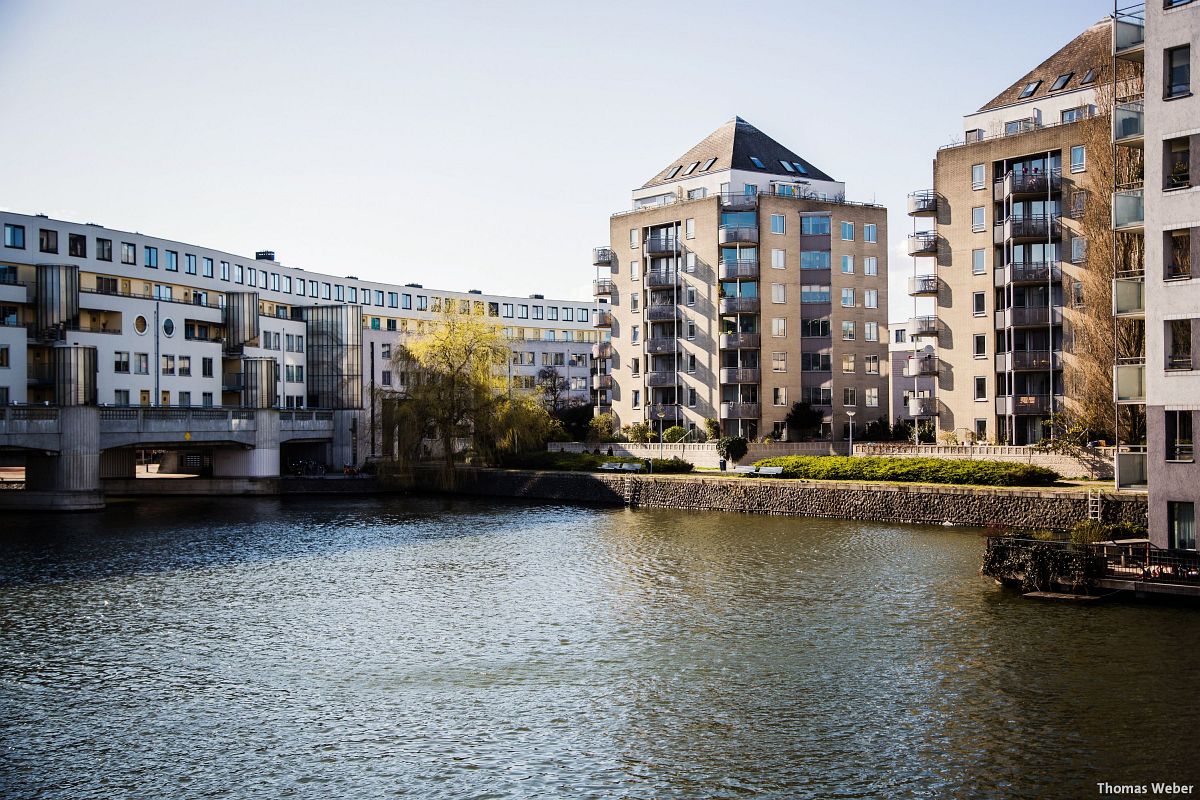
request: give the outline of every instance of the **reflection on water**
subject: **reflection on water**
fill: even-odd
[[[407,499],[179,501],[146,508],[124,505],[98,515],[6,517],[0,542],[0,796],[7,797],[716,797],[1095,797],[1095,782],[1200,781],[1199,704],[1200,613],[1189,609],[1111,605],[1088,607],[1042,605],[1008,594],[977,575],[983,545],[977,531],[672,511],[639,511]]]

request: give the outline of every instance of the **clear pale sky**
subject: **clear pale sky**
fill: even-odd
[[[912,261],[903,255],[906,192],[928,187],[935,148],[962,135],[961,115],[976,109],[1112,8],[1094,0],[979,2],[510,2],[169,2],[0,0],[0,207],[127,229],[245,254],[271,247],[283,263],[312,270],[448,289],[590,297],[590,248],[606,241],[609,213],[629,207],[629,192],[722,123],[738,114],[848,185],[847,196],[889,206],[893,318],[904,318],[912,307],[900,284]]]

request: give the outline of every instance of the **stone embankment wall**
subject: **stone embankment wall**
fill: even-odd
[[[1087,492],[918,486],[724,477],[676,476],[650,476],[514,470],[462,469],[455,492],[466,494],[651,508],[739,512],[881,521],[1036,529],[1065,529],[1089,517]],[[1147,509],[1145,495],[1104,493],[1101,518],[1106,522],[1126,521],[1145,526]],[[411,488],[438,491],[436,471],[418,470]]]

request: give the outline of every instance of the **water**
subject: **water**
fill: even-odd
[[[436,499],[173,501],[92,515],[3,517],[0,532],[0,798],[742,797],[883,798],[1095,797],[1097,783],[1200,782],[1199,610],[1131,605],[1049,605],[1021,599],[980,577],[981,531],[703,513],[534,506]]]

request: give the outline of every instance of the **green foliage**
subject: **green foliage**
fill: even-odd
[[[1087,520],[1076,523],[1070,530],[1070,541],[1078,545],[1087,545],[1099,542],[1122,539],[1139,539],[1147,537],[1147,530],[1128,522],[1106,524],[1095,520]]]
[[[629,441],[637,443],[648,443],[656,440],[656,436],[653,430],[649,424],[645,422],[637,422],[625,426],[621,429],[623,434],[628,437]]]
[[[706,418],[704,421],[704,429],[708,439],[720,439],[721,431],[719,420],[712,418]]]
[[[792,405],[784,420],[789,431],[798,439],[811,438],[819,431],[823,420],[823,414],[820,410],[813,408],[809,403],[797,402]]]
[[[735,463],[745,456],[748,450],[748,443],[746,439],[742,437],[722,437],[717,441],[716,448],[719,455],[723,458]]]
[[[508,454],[502,460],[502,466],[510,468],[541,469],[571,471],[598,471],[604,463],[633,463],[644,464],[646,460],[635,457],[598,455],[591,453],[575,453],[542,451]],[[678,458],[652,459],[653,472],[665,474],[691,472],[694,468],[691,463]]]
[[[676,425],[668,428],[663,432],[663,441],[667,443],[675,443],[687,436],[688,430],[681,426]]]
[[[1020,580],[1023,591],[1048,590],[1056,583],[1067,583],[1079,587],[1086,586],[1089,579],[1103,571],[1101,562],[1084,549],[1077,549],[1068,543],[1045,541],[1030,541],[1008,536],[989,538],[981,573],[999,580]]]
[[[892,433],[890,427],[885,419],[881,418],[866,423],[860,428],[856,427],[855,434],[856,441],[870,442],[883,441],[887,441],[891,439]]]
[[[1022,463],[961,459],[867,457],[822,456],[783,456],[763,459],[755,463],[759,466],[783,467],[783,477],[825,480],[861,480],[1002,486],[1040,486],[1052,484],[1060,476],[1051,470]]]
[[[566,434],[566,441],[582,441],[587,439],[590,434],[590,425],[594,417],[594,411],[592,406],[585,402],[577,402],[564,404],[556,411],[551,412],[554,417],[560,421]]]
[[[615,420],[612,414],[606,412],[594,417],[589,421],[588,426],[587,441],[592,442],[608,442],[613,441],[615,426]]]

